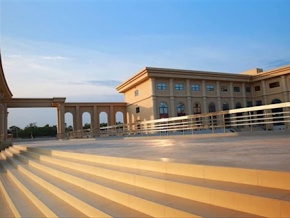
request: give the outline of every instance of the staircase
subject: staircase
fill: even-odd
[[[252,217],[290,217],[290,172],[284,172],[199,165],[120,158],[42,149],[34,147],[14,146],[2,151],[0,155],[0,217],[135,217],[241,217],[245,218]]]

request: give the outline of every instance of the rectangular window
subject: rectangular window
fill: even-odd
[[[260,86],[255,86],[255,91],[260,91]]]
[[[206,91],[214,91],[214,86],[212,85],[206,85]]]
[[[135,90],[135,96],[138,96],[139,95],[139,91],[137,90]]]
[[[240,87],[235,87],[233,88],[234,92],[240,92]]]
[[[157,89],[160,90],[166,90],[166,88],[167,88],[165,83],[158,83],[157,85]]]
[[[252,107],[253,106],[252,101],[247,101],[247,107]]]
[[[275,88],[280,86],[279,82],[274,82],[269,84],[269,88]]]
[[[221,86],[221,91],[223,92],[227,92],[228,90],[227,86]]]
[[[140,108],[138,107],[136,107],[136,113],[139,113],[140,112]]]
[[[182,84],[175,84],[175,89],[178,90],[184,90],[184,85]]]
[[[191,90],[194,91],[199,91],[200,90],[200,86],[198,84],[194,84],[191,86]]]
[[[262,101],[261,100],[257,100],[256,102],[256,106],[261,106],[262,105]]]
[[[251,87],[247,86],[246,88],[246,92],[249,92],[247,93],[251,92]]]

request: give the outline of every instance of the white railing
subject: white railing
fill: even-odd
[[[284,103],[267,105],[243,108],[204,114],[191,115],[179,117],[166,118],[141,122],[103,127],[98,130],[91,131],[86,130],[76,131],[68,133],[66,137],[71,138],[84,138],[101,137],[122,136],[126,137],[135,136],[169,135],[180,134],[216,133],[223,132],[250,131],[260,130],[260,131],[283,130],[289,130],[290,114],[290,102]]]

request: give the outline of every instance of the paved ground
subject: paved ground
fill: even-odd
[[[153,160],[212,165],[274,170],[290,171],[290,132],[258,132],[239,135],[234,133],[218,134],[207,134],[191,136],[181,136],[163,137],[145,138],[141,137],[137,138],[116,138],[111,140],[105,139],[87,139],[81,140],[53,141],[35,141],[17,142],[14,144],[22,144],[30,146],[40,146],[47,149],[52,149],[63,150],[73,152],[87,153],[101,155]]]

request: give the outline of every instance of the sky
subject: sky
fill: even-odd
[[[290,0],[0,0],[0,42],[3,67],[7,82],[14,98],[39,98],[66,97],[66,102],[122,102],[124,97],[115,90],[116,86],[141,70],[145,67],[158,67],[235,73],[239,73],[254,68],[260,68],[267,70],[290,64],[290,10]],[[39,109],[18,109],[9,109],[8,127],[13,125],[23,128],[31,123],[35,123],[39,126],[56,125],[56,112],[55,108]],[[89,123],[89,117],[84,115],[84,123]],[[66,121],[69,126],[72,122],[66,116]]]

